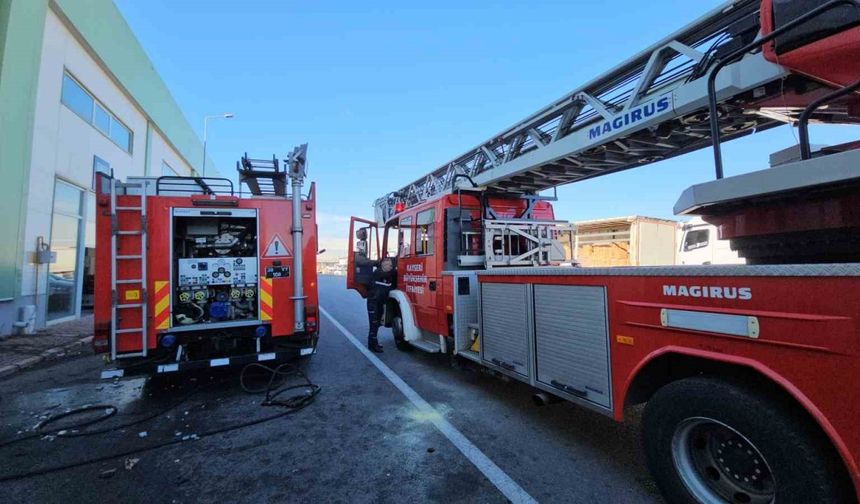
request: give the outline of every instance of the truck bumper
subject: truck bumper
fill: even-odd
[[[198,360],[175,362],[132,362],[128,367],[116,366],[104,369],[101,373],[101,379],[107,379],[120,378],[132,376],[168,374],[210,368],[240,366],[260,362],[281,362],[304,356],[309,356],[317,352],[315,346],[280,349],[276,351]]]

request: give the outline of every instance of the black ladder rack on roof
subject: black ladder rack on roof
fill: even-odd
[[[226,178],[208,177],[161,176],[156,179],[156,194],[163,195],[185,195],[189,194],[216,195],[234,195],[234,189],[232,181]]]
[[[237,163],[237,171],[239,175],[240,190],[242,185],[246,185],[252,194],[256,196],[266,195],[279,196],[286,196],[287,174],[286,169],[282,170],[278,159],[273,155],[272,160],[254,159],[248,158],[247,152]]]

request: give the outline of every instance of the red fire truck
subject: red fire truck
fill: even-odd
[[[860,364],[860,142],[811,151],[808,122],[857,124],[860,101],[860,7],[853,0],[738,0],[721,7],[413,183],[375,201],[376,220],[352,219],[347,286],[363,293],[369,270],[363,258],[396,257],[398,282],[386,306],[384,323],[391,328],[398,348],[448,353],[534,386],[537,400],[561,398],[622,421],[628,407],[644,403],[643,442],[650,470],[667,501],[704,503],[855,502],[860,488],[860,387],[855,380]],[[702,215],[746,260],[748,265],[587,268],[565,263],[560,242],[568,231],[554,217],[546,190],[705,148],[713,147],[717,179],[687,188],[673,208],[677,214]],[[770,169],[724,178],[720,143],[783,124],[798,125],[801,145],[772,156]],[[367,228],[368,240],[356,239],[358,228]]]
[[[285,161],[242,158],[237,164],[240,191],[236,192],[230,179],[170,176],[129,178],[125,183],[100,173],[97,181],[96,252],[96,280],[93,345],[97,352],[105,352],[108,364],[101,377],[108,378],[140,374],[174,373],[193,368],[226,366],[263,361],[274,361],[315,352],[318,330],[316,270],[317,241],[315,215],[315,187],[312,182],[308,196],[302,196],[307,145],[298,146]]]

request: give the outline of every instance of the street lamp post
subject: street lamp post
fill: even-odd
[[[203,146],[203,155],[202,176],[205,177],[206,173],[207,142],[208,124],[209,119],[216,119],[221,118],[226,119],[230,119],[234,117],[234,113],[222,113],[224,114],[210,115],[204,117],[204,123]]]

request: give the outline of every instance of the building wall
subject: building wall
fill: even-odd
[[[0,178],[3,182],[0,186],[0,235],[4,237],[5,246],[0,247],[0,334],[6,334],[10,329],[11,321],[7,315],[8,307],[19,293],[21,280],[19,260],[22,254],[26,199],[29,189],[29,169],[32,139],[34,110],[43,27],[47,10],[47,0],[0,0]]]
[[[48,271],[77,264],[76,304],[80,304],[87,247],[94,247],[93,234],[95,212],[93,182],[95,156],[121,180],[131,176],[162,176],[166,165],[179,175],[193,175],[195,166],[202,161],[202,145],[111,0],[0,0],[0,172],[5,184],[0,186],[0,211],[4,212],[0,231],[10,238],[0,254],[0,336],[10,332],[22,306],[38,306],[35,328],[45,325],[49,290],[64,282],[55,275],[49,286]],[[58,183],[65,191],[72,187],[80,191],[81,201],[77,253],[63,254],[55,265],[35,265],[34,260],[38,239],[50,244],[70,235],[69,229],[53,229],[61,219],[54,219],[54,193]],[[62,103],[63,79],[66,72],[133,133],[130,153]]]
[[[179,176],[190,176],[194,174],[192,167],[179,154],[176,149],[167,142],[166,137],[157,128],[150,124],[150,150],[148,170],[145,175],[156,176],[163,175],[162,168],[163,163],[167,163]]]

